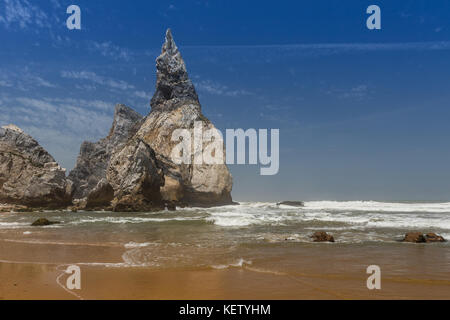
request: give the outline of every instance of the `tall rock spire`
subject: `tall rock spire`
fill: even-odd
[[[172,110],[183,104],[191,102],[199,104],[198,97],[193,84],[188,75],[184,61],[175,43],[170,29],[168,29],[166,33],[165,43],[163,45],[161,55],[156,59],[157,75],[156,91],[151,101],[152,112],[157,110],[160,111],[165,111]]]

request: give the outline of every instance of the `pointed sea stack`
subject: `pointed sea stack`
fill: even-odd
[[[175,43],[170,29],[168,29],[166,33],[166,39],[163,45],[161,54],[156,60],[157,76],[156,91],[150,103],[153,111],[169,111],[179,106],[184,105],[190,102],[200,106],[197,94],[193,84],[188,75],[185,64]]]
[[[185,64],[169,30],[168,29],[161,55],[156,59],[157,75],[156,91],[151,101],[151,112],[147,117],[143,118],[131,109],[120,104],[116,108],[113,125],[109,136],[95,143],[84,142],[75,168],[68,177],[73,183],[73,192],[74,202],[78,203],[78,207],[90,209],[110,208],[115,211],[148,211],[167,207],[173,209],[175,205],[208,206],[232,204],[231,194],[232,178],[225,164],[208,165],[204,164],[176,164],[171,159],[171,153],[177,143],[172,140],[172,133],[177,129],[192,129],[195,122],[200,121],[203,125],[204,131],[215,127],[202,113],[198,97],[193,84],[188,75]],[[204,142],[204,149],[212,142]]]
[[[175,164],[171,159],[171,153],[177,142],[172,141],[172,132],[177,129],[192,129],[197,121],[202,121],[204,131],[214,128],[213,124],[202,114],[199,99],[193,84],[188,75],[185,64],[169,29],[166,33],[165,43],[163,44],[161,54],[156,60],[157,74],[156,91],[151,101],[151,110],[136,135],[151,146],[162,166],[165,178],[165,185],[160,189],[163,200],[178,203],[183,203],[194,206],[208,206],[232,204],[231,192],[232,188],[232,178],[226,164]],[[208,146],[209,142],[204,142],[203,149]]]

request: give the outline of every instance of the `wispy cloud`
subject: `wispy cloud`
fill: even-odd
[[[40,111],[49,112],[56,112],[58,108],[50,103],[45,101],[23,97],[20,97],[15,100],[17,101],[22,105],[29,108],[36,109]]]
[[[210,80],[202,80],[195,82],[195,86],[198,91],[207,93],[212,95],[225,96],[234,97],[247,95],[251,95],[252,93],[243,89],[237,90],[230,89],[229,87]]]
[[[340,89],[333,88],[329,90],[326,92],[328,95],[332,95],[338,97],[336,98],[347,99],[362,100],[365,98],[369,97],[371,91],[369,86],[365,84],[359,84],[348,89],[344,89],[340,88]]]
[[[52,88],[58,87],[50,81],[44,78],[39,74],[30,71],[26,66],[25,68],[16,69],[12,70],[0,69],[0,87],[16,88],[23,91],[27,91],[33,88],[39,87]]]
[[[36,139],[64,166],[68,168],[73,167],[75,161],[81,144],[84,140],[96,140],[106,135],[111,125],[113,112],[114,108],[114,104],[107,101],[65,98],[31,97],[26,96],[22,97],[10,97],[3,94],[0,98],[0,125],[8,124],[12,122],[20,127],[26,132],[32,135]]]
[[[112,42],[99,42],[94,41],[90,42],[90,50],[92,51],[99,52],[102,56],[111,58],[114,60],[119,60],[130,61],[131,57],[132,57],[132,53],[129,49],[123,48],[113,44]]]
[[[25,77],[26,80],[35,84],[35,85],[41,87],[54,88],[57,86],[39,76],[31,74],[26,74]]]
[[[8,87],[13,87],[13,84],[10,82],[6,80],[0,80],[0,87],[5,87],[10,88]]]
[[[25,29],[34,26],[32,27],[38,28],[47,27],[50,25],[48,21],[48,15],[41,9],[37,6],[32,4],[27,0],[2,0],[0,3],[0,24],[8,29],[12,28],[17,27],[21,29]]]
[[[96,73],[89,71],[61,71],[61,77],[69,79],[80,80],[84,80],[89,81],[96,84],[109,87],[115,89],[126,90],[130,90],[135,88],[134,86],[122,80],[117,80],[110,78],[98,75]]]

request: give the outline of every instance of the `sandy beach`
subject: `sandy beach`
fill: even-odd
[[[64,289],[56,280],[62,273],[61,266],[41,264],[32,264],[0,263],[0,275],[2,282],[0,289],[0,299],[148,299],[275,299],[448,299],[450,280],[428,279],[414,279],[406,277],[384,277],[382,290],[369,291],[365,286],[366,277],[352,274],[329,275],[325,274],[305,274],[293,276],[272,274],[242,269],[226,270],[180,271],[154,271],[143,269],[121,269],[82,267],[82,289],[70,292]],[[66,280],[66,274],[59,279],[63,286]]]
[[[165,268],[131,267],[117,263],[77,263],[81,271],[81,290],[67,290],[66,283],[68,275],[64,272],[69,264],[18,261],[10,262],[3,260],[0,264],[0,299],[211,299],[449,299],[450,275],[445,267],[449,257],[448,250],[442,254],[441,248],[410,245],[406,245],[402,248],[379,250],[372,248],[319,245],[298,248],[298,255],[285,257],[294,266],[281,271],[271,262],[254,262],[250,265],[245,263],[215,268]],[[43,260],[51,261],[71,257],[75,262],[81,251],[79,246],[46,246],[27,244],[28,248]],[[382,290],[368,290],[366,286],[367,276],[365,266],[374,261],[382,267]],[[10,243],[0,242],[2,256],[16,257],[20,260],[24,259],[27,251],[23,244],[10,246]],[[19,245],[23,250],[19,256],[17,252]]]
[[[450,291],[450,243],[406,243],[397,241],[413,226],[426,231],[436,231],[448,238],[448,223],[446,218],[450,203],[308,202],[301,208],[278,206],[272,203],[244,203],[239,206],[180,209],[174,212],[128,213],[93,212],[61,212],[5,213],[0,216],[0,299],[448,299]],[[71,265],[79,266],[81,273],[81,290],[68,290],[66,269]],[[381,290],[367,289],[367,266],[378,265],[381,270]],[[313,230],[328,230],[337,240],[333,243],[314,243],[309,236]],[[32,227],[30,223],[42,216],[61,223],[45,227]]]

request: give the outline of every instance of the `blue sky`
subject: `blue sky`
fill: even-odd
[[[450,200],[449,104],[450,100],[450,2],[446,1],[209,1],[110,1],[0,0],[0,124],[14,123],[32,135],[66,168],[72,169],[82,140],[96,140],[106,135],[111,125],[114,105],[123,102],[144,115],[150,111],[149,103],[155,84],[155,59],[160,50],[166,28],[171,28],[199,94],[204,113],[220,128],[280,128],[280,173],[271,177],[260,176],[258,166],[233,166],[234,198],[238,200],[334,199],[343,200],[365,199],[382,200]],[[66,9],[71,3],[79,5],[82,12],[82,31],[67,30],[65,23],[67,18]],[[381,7],[382,30],[371,31],[366,28],[366,8],[373,3]]]

